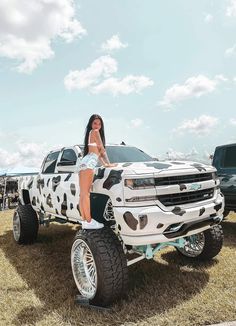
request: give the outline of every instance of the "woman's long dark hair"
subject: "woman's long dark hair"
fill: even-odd
[[[86,127],[84,141],[84,149],[83,156],[87,155],[88,153],[88,139],[89,133],[92,128],[92,124],[95,119],[100,119],[101,122],[100,135],[104,148],[105,148],[105,139],[104,128],[104,124],[102,119],[100,115],[96,114],[93,114],[90,118]]]

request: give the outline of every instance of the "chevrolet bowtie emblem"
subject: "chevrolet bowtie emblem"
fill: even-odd
[[[190,190],[199,190],[201,188],[201,184],[194,183],[193,185],[192,183],[189,189]]]

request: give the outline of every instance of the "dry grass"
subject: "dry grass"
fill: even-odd
[[[37,243],[29,246],[19,246],[13,240],[11,223],[13,211],[0,212],[0,325],[58,325],[121,325],[125,326],[146,325],[179,325],[183,326],[194,325],[203,325],[236,319],[236,214],[231,214],[227,221],[223,222],[225,238],[224,246],[220,254],[210,262],[203,264],[191,263],[177,254],[173,248],[168,248],[157,254],[155,261],[143,261],[134,265],[129,268],[130,280],[127,298],[112,307],[111,311],[101,312],[82,307],[74,303],[74,299],[77,292],[73,279],[70,264],[70,250],[76,228],[75,226],[53,224],[48,228],[41,227]]]

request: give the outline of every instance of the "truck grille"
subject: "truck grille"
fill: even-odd
[[[158,196],[158,200],[165,206],[170,206],[184,204],[192,203],[201,201],[209,199],[213,197],[214,193],[214,188],[210,188],[208,189],[207,189],[196,191],[182,193],[172,194],[160,195]]]
[[[203,173],[199,174],[183,175],[178,176],[160,177],[155,178],[155,185],[157,186],[172,185],[188,183],[193,183],[210,180],[213,178],[212,175],[212,173]]]

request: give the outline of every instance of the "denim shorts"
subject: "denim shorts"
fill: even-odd
[[[96,153],[92,152],[89,153],[83,157],[79,165],[79,170],[91,169],[95,169],[96,166],[98,161],[98,155]]]

